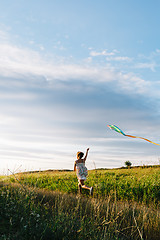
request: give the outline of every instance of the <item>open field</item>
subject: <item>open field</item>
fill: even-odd
[[[147,204],[150,203],[158,204],[160,200],[160,167],[151,167],[149,168],[139,168],[123,169],[101,170],[93,170],[89,171],[89,175],[86,184],[94,187],[94,197],[104,198],[110,195],[118,200],[130,200]],[[46,172],[18,174],[16,175],[19,180],[22,184],[34,187],[46,189],[54,191],[58,191],[66,193],[77,193],[77,180],[75,172],[69,171],[52,171]],[[14,176],[10,176],[10,182],[15,182],[17,181]],[[83,194],[87,195],[89,193],[85,190],[83,190]]]
[[[159,240],[160,234],[160,212],[159,208],[160,192],[160,167],[152,168],[145,168],[117,169],[109,170],[95,170],[89,171],[88,184],[94,186],[94,196],[90,197],[84,189],[82,196],[77,195],[77,180],[74,172],[64,171],[54,171],[34,173],[20,173],[10,177],[1,183],[0,192],[0,239],[14,240],[15,239],[48,239],[105,239],[110,240],[117,239],[140,239]]]

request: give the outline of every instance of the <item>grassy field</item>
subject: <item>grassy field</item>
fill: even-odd
[[[148,168],[139,168],[123,169],[101,170],[93,170],[89,171],[89,175],[86,184],[94,187],[94,197],[99,198],[104,198],[110,195],[118,200],[130,200],[147,204],[151,203],[158,204],[160,200],[160,167],[152,167]],[[61,171],[52,171],[50,172],[44,172],[24,174],[18,174],[17,177],[22,184],[34,187],[46,189],[54,191],[58,191],[66,193],[77,193],[78,190],[77,185],[77,180],[75,172]],[[10,182],[15,182],[17,181],[14,176],[10,176]],[[89,191],[83,190],[83,194],[87,195]]]
[[[115,169],[111,170],[90,170],[87,182],[88,185],[93,185],[94,189],[94,196],[90,197],[87,191],[83,189],[83,193],[80,197],[77,193],[77,180],[74,172],[64,171],[51,171],[47,172],[16,174],[16,176],[11,176],[6,180],[1,183],[0,192],[0,239],[14,240],[23,239],[60,239],[105,239],[109,240],[120,239],[141,239],[160,240],[160,212],[159,208],[160,192],[160,167],[151,167],[149,168]]]

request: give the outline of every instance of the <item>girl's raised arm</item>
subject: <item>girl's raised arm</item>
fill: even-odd
[[[89,148],[87,148],[85,158],[84,156],[84,160],[85,162],[88,154]]]

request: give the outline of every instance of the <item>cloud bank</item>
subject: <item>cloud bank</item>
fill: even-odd
[[[12,44],[8,43],[0,43],[0,53],[1,51],[0,60],[0,77],[13,78],[19,79],[22,78],[28,79],[32,77],[39,78],[44,78],[46,81],[51,82],[63,81],[65,82],[78,81],[82,81],[92,83],[103,83],[101,84],[110,83],[117,84],[120,91],[125,90],[133,92],[142,92],[146,91],[147,83],[141,78],[132,73],[126,73],[118,72],[114,69],[107,67],[103,66],[99,66],[95,64],[88,65],[81,63],[80,64],[74,63],[68,63],[67,60],[61,60],[57,61],[56,57],[48,60],[46,56],[41,55],[41,53],[26,48],[18,47]]]
[[[155,155],[152,147],[148,145],[147,151],[144,143],[139,144],[130,140],[122,139],[114,133],[107,130],[107,124],[115,124],[130,131],[129,134],[133,134],[137,131],[145,137],[149,136],[153,138],[159,126],[157,119],[159,112],[155,108],[154,104],[158,97],[159,91],[157,87],[155,97],[153,89],[158,86],[158,82],[152,84],[151,82],[130,70],[119,70],[111,62],[132,62],[130,57],[125,57],[117,56],[118,50],[108,51],[91,51],[89,55],[94,59],[98,57],[103,57],[105,61],[101,65],[93,61],[86,63],[84,58],[80,61],[72,61],[66,58],[53,55],[51,56],[44,52],[35,50],[12,43],[8,35],[0,31],[0,39],[0,107],[1,147],[0,157],[13,166],[21,164],[25,165],[29,168],[42,168],[72,168],[74,158],[76,151],[90,146],[92,150],[91,157],[96,163],[98,167],[114,167],[122,166],[124,160],[128,160],[128,156],[134,161],[139,158],[144,159]],[[106,57],[110,61],[110,65],[106,64]],[[93,167],[90,161],[90,168],[94,168]]]

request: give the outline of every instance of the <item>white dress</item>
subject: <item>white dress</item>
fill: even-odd
[[[88,174],[87,167],[86,169],[85,163],[78,163],[76,160],[76,170],[77,178],[80,180],[86,180],[86,178]]]

